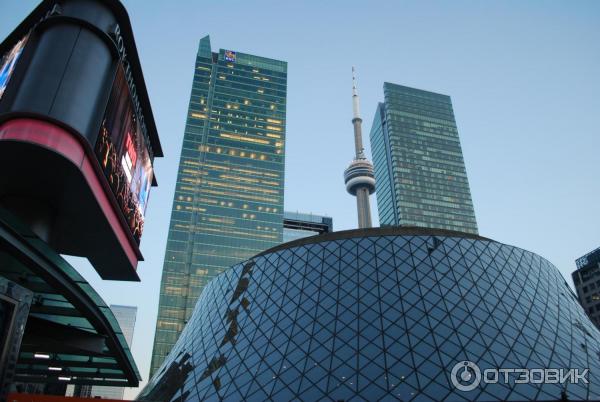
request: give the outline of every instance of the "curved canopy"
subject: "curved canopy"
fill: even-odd
[[[121,329],[108,306],[84,278],[66,261],[39,238],[26,226],[4,209],[0,208],[0,275],[34,292],[34,295],[17,365],[15,382],[38,383],[65,382],[75,384],[85,384],[136,387],[141,378]]]

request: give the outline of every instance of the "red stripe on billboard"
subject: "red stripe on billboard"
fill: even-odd
[[[84,146],[73,134],[51,123],[35,119],[21,118],[8,121],[0,125],[0,141],[20,141],[35,144],[47,148],[71,161],[81,171],[114,233],[126,254],[131,265],[135,270],[138,260],[136,250],[132,247],[130,239],[125,232],[117,213],[108,198],[92,164],[96,163],[95,156],[89,157]]]

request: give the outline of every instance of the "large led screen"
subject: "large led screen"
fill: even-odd
[[[12,49],[4,54],[0,60],[0,99],[1,99],[7,86],[11,76],[22,52],[28,37],[27,35],[14,45]]]
[[[148,145],[142,132],[132,103],[123,68],[119,65],[106,110],[95,149],[96,154],[113,193],[115,196],[135,240],[139,243],[143,229],[145,212],[153,176],[152,163],[149,156]]]

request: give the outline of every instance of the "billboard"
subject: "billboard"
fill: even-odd
[[[234,62],[236,62],[236,52],[228,50],[225,50],[224,53],[224,57],[225,61]]]
[[[1,99],[7,86],[11,76],[13,72],[29,36],[27,35],[14,45],[12,49],[5,53],[0,60],[0,99]]]
[[[103,171],[131,232],[138,245],[143,229],[145,213],[153,177],[153,170],[146,139],[141,130],[139,119],[134,109],[130,92],[123,68],[119,64],[96,144],[95,151]]]

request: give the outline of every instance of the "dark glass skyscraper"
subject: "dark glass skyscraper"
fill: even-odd
[[[174,344],[192,312],[202,288],[213,278],[227,268],[282,241],[283,221],[283,197],[287,67],[285,62],[222,49],[217,53],[212,53],[209,36],[200,40],[177,180],[160,291],[159,307],[151,368],[151,374],[158,368]]]
[[[577,270],[572,273],[572,277],[580,303],[588,315],[591,321],[600,329],[600,247],[575,260],[576,262]]]
[[[477,234],[478,230],[459,138],[451,101],[449,96],[384,82],[384,102],[378,105],[370,135],[375,174],[378,185],[377,202],[380,225],[397,225],[447,229]]]

